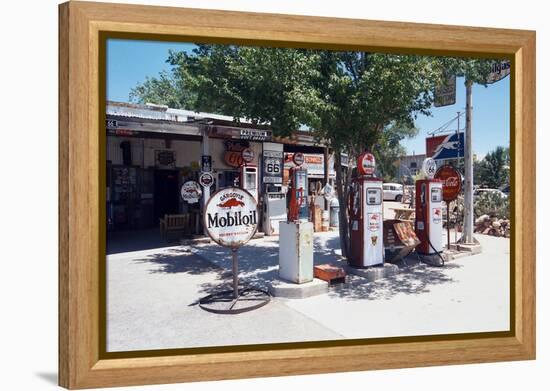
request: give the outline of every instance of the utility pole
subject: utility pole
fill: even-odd
[[[465,169],[464,173],[465,177],[464,200],[464,230],[462,238],[462,242],[466,244],[474,244],[473,231],[473,166],[472,143],[472,130],[471,126],[472,116],[472,81],[468,80],[466,82],[466,116],[465,139]]]

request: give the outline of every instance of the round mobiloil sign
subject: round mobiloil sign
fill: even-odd
[[[424,175],[427,179],[433,179],[435,175],[437,168],[437,166],[435,160],[431,158],[427,158],[423,161],[422,170],[422,171]]]
[[[373,154],[368,152],[365,152],[359,156],[357,160],[357,167],[359,174],[364,175],[369,175],[369,176],[373,175],[375,171],[376,163],[375,158]]]
[[[258,218],[257,203],[253,196],[247,191],[240,188],[231,187],[222,189],[213,194],[206,205],[204,215],[204,226],[211,239],[220,245],[227,247],[235,248],[244,244],[250,240],[256,232],[258,225]]]

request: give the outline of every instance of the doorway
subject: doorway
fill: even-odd
[[[178,179],[178,170],[155,170],[154,181],[154,200],[155,222],[158,223],[160,217],[161,219],[166,214],[175,214],[179,213],[179,202]]]

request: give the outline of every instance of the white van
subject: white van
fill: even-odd
[[[383,199],[386,201],[392,201],[401,202],[403,198],[403,186],[402,184],[394,183],[384,183],[383,186]]]

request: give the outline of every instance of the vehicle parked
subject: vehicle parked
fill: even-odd
[[[383,199],[386,201],[392,201],[401,202],[403,198],[403,186],[402,184],[394,183],[384,183],[383,186]]]
[[[500,189],[505,195],[509,196],[510,192],[510,185],[506,185],[500,188]]]
[[[509,197],[505,193],[498,189],[486,188],[478,188],[474,190],[473,194],[474,198],[478,197],[482,194],[496,194],[500,196],[501,198],[505,198]]]

